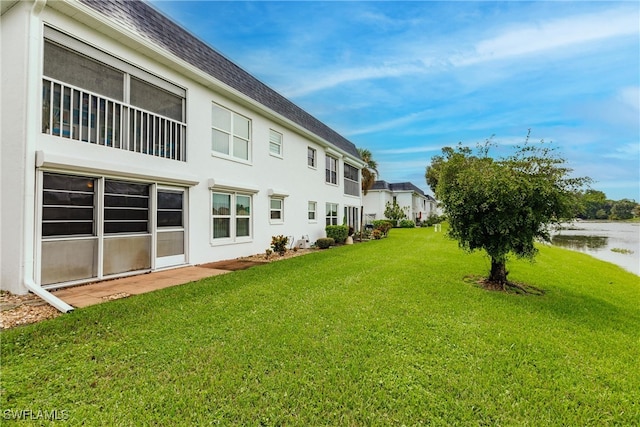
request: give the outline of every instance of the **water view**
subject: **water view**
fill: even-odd
[[[596,258],[616,264],[640,276],[640,223],[576,221],[570,224],[566,224],[552,236],[552,244],[588,254]]]

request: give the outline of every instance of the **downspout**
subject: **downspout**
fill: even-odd
[[[40,51],[39,47],[42,43],[41,25],[39,16],[46,6],[46,0],[35,0],[30,13],[27,33],[28,41],[27,68],[27,83],[25,135],[25,177],[24,181],[25,195],[34,191],[34,169],[35,161],[27,161],[31,158],[35,158],[35,146],[37,122],[37,114],[32,113],[39,110],[37,83],[40,75],[39,68],[40,61],[39,59]],[[36,283],[33,277],[34,270],[33,253],[28,258],[25,250],[23,256],[23,284],[26,288],[63,313],[70,313],[74,308],[49,292]],[[33,226],[29,227],[25,226],[23,237],[25,243],[31,241],[34,247],[37,243],[33,233]],[[29,204],[29,197],[25,197],[24,212],[35,210],[33,204]],[[33,216],[30,221],[26,221],[26,223],[34,224]],[[31,203],[34,203],[34,198],[31,198]]]
[[[40,286],[36,284],[33,280],[29,279],[25,279],[23,284],[32,292],[63,313],[67,313],[72,312],[74,308]]]

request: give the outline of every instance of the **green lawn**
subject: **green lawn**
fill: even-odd
[[[487,274],[490,262],[484,255],[460,252],[456,243],[429,229],[393,229],[388,239],[336,248],[151,293],[86,308],[46,322],[2,332],[2,385],[0,407],[6,420],[14,410],[60,411],[70,425],[191,425],[195,424],[332,426],[409,425],[599,425],[637,425],[640,421],[640,281],[637,276],[585,255],[551,247],[542,247],[536,262],[513,261],[508,264],[511,279],[545,289],[544,296],[510,295],[482,290],[464,276]]]

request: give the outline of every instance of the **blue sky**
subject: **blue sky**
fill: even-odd
[[[529,128],[533,140],[553,141],[576,175],[594,178],[593,188],[605,192],[610,199],[640,199],[640,2],[481,2],[381,1],[372,2],[176,1],[154,1],[153,5],[221,53],[361,147],[369,149],[379,164],[380,178],[391,182],[410,181],[431,194],[424,180],[425,169],[433,155],[440,154],[442,147],[461,143],[472,147],[495,134],[495,156],[506,155],[512,145],[523,142]]]

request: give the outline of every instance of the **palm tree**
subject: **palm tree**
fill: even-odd
[[[362,169],[362,187],[363,195],[366,195],[373,185],[375,181],[378,174],[377,167],[377,162],[373,158],[372,153],[368,149],[358,148],[357,150],[359,154],[365,165]]]

